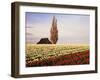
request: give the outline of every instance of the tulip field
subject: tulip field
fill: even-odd
[[[76,65],[85,64],[89,64],[89,46],[85,44],[86,45],[80,44],[81,45],[77,44],[79,45],[73,44],[74,45],[60,44],[26,44],[26,67],[31,67],[46,66],[52,66],[67,65]]]

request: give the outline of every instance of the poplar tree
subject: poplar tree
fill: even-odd
[[[58,35],[57,22],[57,18],[56,20],[55,16],[53,16],[52,24],[50,32],[50,39],[52,43],[52,44],[56,44],[58,39]]]

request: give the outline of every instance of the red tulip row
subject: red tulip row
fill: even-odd
[[[26,67],[30,67],[43,66],[52,66],[65,65],[74,65],[85,64],[89,64],[89,50],[87,50],[87,51],[75,53],[71,54],[73,53],[70,54],[62,55],[56,57],[54,56],[47,59],[40,60],[36,61],[32,60],[26,60]]]

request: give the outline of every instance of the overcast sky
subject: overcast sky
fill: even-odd
[[[78,44],[76,43],[83,44],[88,44],[89,42],[89,31],[90,21],[90,17],[89,15],[85,15],[69,14],[55,14],[49,13],[51,14],[47,13],[49,14],[43,13],[38,13],[26,12],[25,18],[26,22],[26,27],[25,25],[26,33],[26,42],[29,43],[36,43],[42,38],[49,38],[50,36],[50,30],[52,23],[53,16],[55,16],[57,20],[58,36],[58,40],[57,44],[68,44],[66,43],[74,44]]]

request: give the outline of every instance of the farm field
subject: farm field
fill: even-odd
[[[26,67],[46,66],[51,66],[66,65],[74,65],[85,64],[89,64],[89,46],[87,45],[72,45],[58,44],[54,45],[56,44],[26,44]]]

